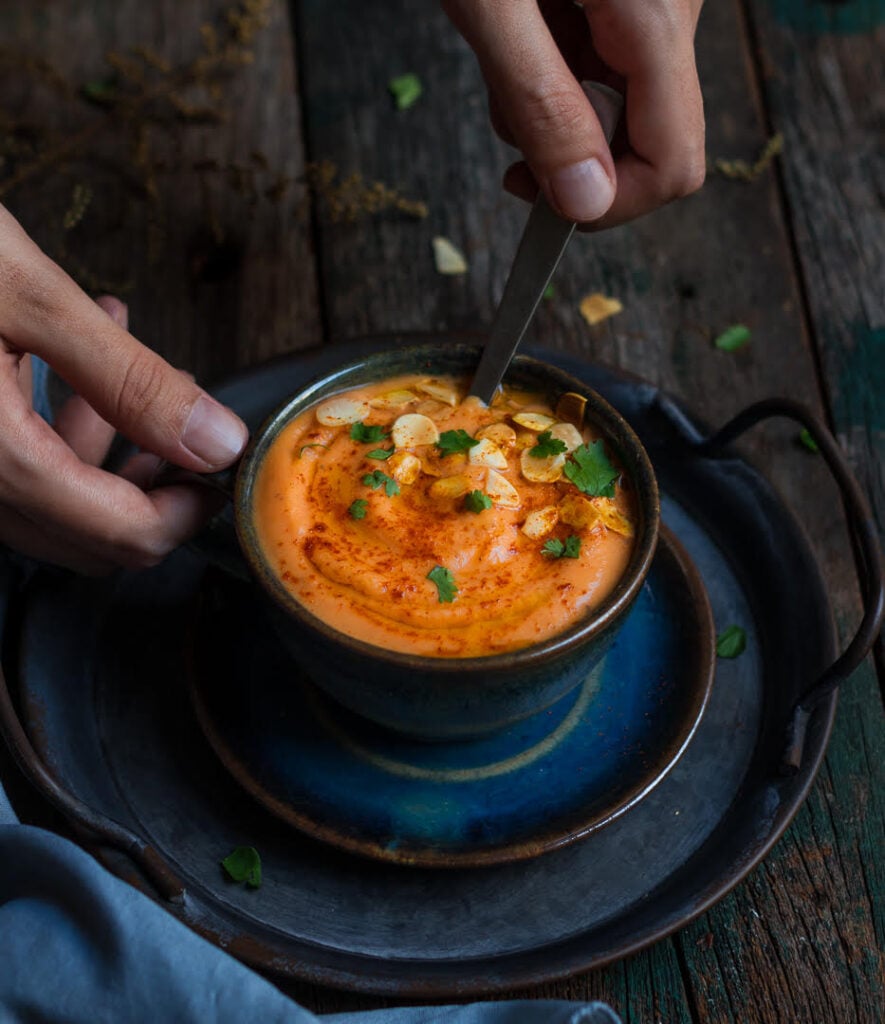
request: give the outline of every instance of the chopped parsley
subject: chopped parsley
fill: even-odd
[[[552,539],[547,541],[543,546],[542,551],[542,555],[554,559],[558,559],[564,557],[576,559],[580,556],[581,540],[577,535],[571,535],[563,542],[558,539]]]
[[[385,439],[389,436],[380,425],[367,425],[360,421],[356,421],[351,425],[350,434],[351,439],[357,442],[375,444]]]
[[[553,299],[556,294],[556,290],[554,285],[551,281],[546,287],[542,295],[542,298],[549,301]]]
[[[751,332],[745,325],[737,324],[727,328],[715,338],[713,343],[716,348],[722,351],[728,352],[732,352],[741,348],[750,341]]]
[[[720,658],[731,659],[738,657],[746,648],[746,634],[743,628],[734,624],[729,626],[719,634],[716,640],[716,653]]]
[[[362,483],[374,489],[378,489],[384,487],[385,492],[388,497],[392,497],[400,493],[400,489],[398,483],[391,477],[379,470],[376,470],[371,473],[367,474],[362,477]]]
[[[378,448],[380,449],[374,449],[366,453],[366,457],[375,460],[388,460],[394,453],[396,448],[392,447],[388,449]]]
[[[458,589],[453,576],[450,570],[441,566],[436,566],[428,573],[426,578],[435,584],[437,588],[439,603],[452,603],[455,599]]]
[[[559,439],[553,437],[551,430],[546,430],[538,434],[535,446],[529,449],[529,455],[536,458],[543,458],[560,454],[567,451],[567,447],[566,443]]]
[[[572,452],[563,469],[564,474],[580,491],[593,497],[603,496],[611,498],[615,495],[614,484],[620,472],[613,467],[606,454],[602,440],[598,440],[580,446]]]
[[[492,502],[490,498],[480,490],[474,490],[465,495],[464,504],[468,510],[477,514],[492,507]]]
[[[355,499],[348,508],[348,513],[353,519],[358,520],[365,518],[367,511],[368,503],[366,499]]]
[[[798,437],[799,443],[812,453],[819,453],[819,446],[807,428],[803,428]]]
[[[412,106],[422,95],[423,89],[421,82],[417,75],[413,73],[406,73],[390,79],[388,83],[388,88],[394,100],[395,105],[398,110],[404,110]]]
[[[464,429],[459,429],[441,432],[437,445],[443,456],[464,452],[479,444],[478,440],[472,437]]]
[[[261,859],[255,847],[238,846],[220,863],[229,877],[236,882],[244,882],[250,888],[260,888],[262,881]]]

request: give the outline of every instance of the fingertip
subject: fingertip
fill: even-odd
[[[594,156],[551,172],[545,182],[545,192],[552,205],[564,218],[581,223],[593,222],[604,216],[614,202],[616,191],[615,183],[605,169],[601,161]]]

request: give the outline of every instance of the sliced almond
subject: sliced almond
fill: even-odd
[[[414,454],[402,451],[394,453],[387,461],[387,472],[398,482],[405,485],[413,484],[418,478],[422,470],[421,460]]]
[[[372,408],[381,409],[391,409],[400,408],[417,400],[417,396],[411,391],[404,389],[397,389],[377,396],[369,401]]]
[[[458,392],[450,385],[435,380],[421,381],[415,385],[416,389],[422,393],[448,406],[457,406],[459,397]]]
[[[559,506],[559,516],[561,521],[567,525],[580,530],[588,530],[602,524],[602,518],[595,503],[579,495],[570,495],[565,497]]]
[[[597,508],[601,521],[606,528],[614,532],[629,538],[634,535],[634,529],[632,524],[619,510],[611,498],[597,498],[594,503]]]
[[[418,403],[415,408],[415,412],[429,417],[433,419],[437,422],[447,417],[451,412],[451,408],[434,399],[427,399]]]
[[[318,422],[325,426],[341,426],[351,424],[363,420],[370,412],[370,405],[364,401],[358,401],[345,397],[334,397],[320,404],[316,409],[316,417]]]
[[[438,449],[428,449],[420,453],[423,472],[428,476],[437,477],[449,476],[466,468],[468,464],[467,455],[461,452],[446,456],[442,455]]]
[[[566,458],[565,453],[559,453],[555,455],[543,457],[538,457],[531,455],[531,449],[526,449],[521,452],[520,461],[522,473],[526,480],[533,482],[541,482],[545,483],[554,482],[562,477]]]
[[[587,402],[586,397],[573,392],[567,392],[561,396],[556,406],[555,413],[558,420],[567,422],[572,424],[580,430],[583,426],[585,409]]]
[[[472,488],[471,480],[463,474],[436,479],[429,489],[430,496],[436,500],[447,499],[456,499],[468,493]]]
[[[476,432],[475,437],[481,440],[488,439],[500,448],[505,449],[511,448],[516,444],[517,436],[516,432],[509,425],[502,423],[493,423],[482,428]],[[530,435],[532,442],[534,442],[534,437]]]
[[[489,469],[487,474],[485,492],[494,504],[507,508],[518,508],[520,504],[519,494],[514,486],[500,473],[494,469]]]
[[[439,431],[435,423],[428,416],[418,413],[408,413],[399,417],[394,421],[391,431],[392,440],[397,448],[408,448],[435,444],[439,439]]]
[[[616,314],[623,310],[623,305],[617,298],[608,297],[601,293],[593,293],[584,296],[579,305],[580,313],[588,324],[595,325]]]
[[[527,430],[521,430],[516,435],[515,447],[519,452],[527,448],[534,447],[537,443],[537,435]]]
[[[461,404],[461,408],[466,412],[470,412],[474,410],[481,410],[487,408],[484,402],[479,397],[472,395],[466,396]]]
[[[554,506],[549,506],[534,511],[528,514],[521,528],[523,533],[531,539],[538,539],[544,536],[554,528],[559,518],[559,510]]]
[[[508,465],[506,454],[491,440],[485,438],[469,449],[468,458],[471,464],[489,467],[496,469],[506,469]]]
[[[566,444],[567,454],[579,447],[583,444],[583,437],[579,430],[571,423],[561,422],[554,425],[550,431],[552,438],[559,440]]]
[[[522,411],[513,415],[512,419],[517,424],[529,430],[539,433],[551,428],[555,423],[554,419],[547,415],[541,413]]]

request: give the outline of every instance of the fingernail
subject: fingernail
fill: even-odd
[[[614,199],[614,185],[597,158],[591,158],[561,169],[550,175],[548,182],[556,207],[562,215],[578,222],[584,222],[596,220],[608,210]]]
[[[219,404],[206,397],[200,397],[195,404],[187,421],[181,437],[182,443],[196,456],[212,467],[226,465],[238,456],[245,446],[248,435],[247,429],[239,418]]]

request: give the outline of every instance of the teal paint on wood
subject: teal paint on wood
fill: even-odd
[[[836,34],[844,35],[866,33],[885,23],[885,0],[851,0],[842,3],[837,0],[770,0],[771,9],[778,22],[793,29],[815,35]]]
[[[870,327],[864,323],[854,323],[851,330],[851,344],[838,353],[838,358],[841,362],[839,369],[839,384],[834,396],[834,412],[840,431],[846,431],[856,426],[863,426],[876,431],[885,431],[885,327]]]

